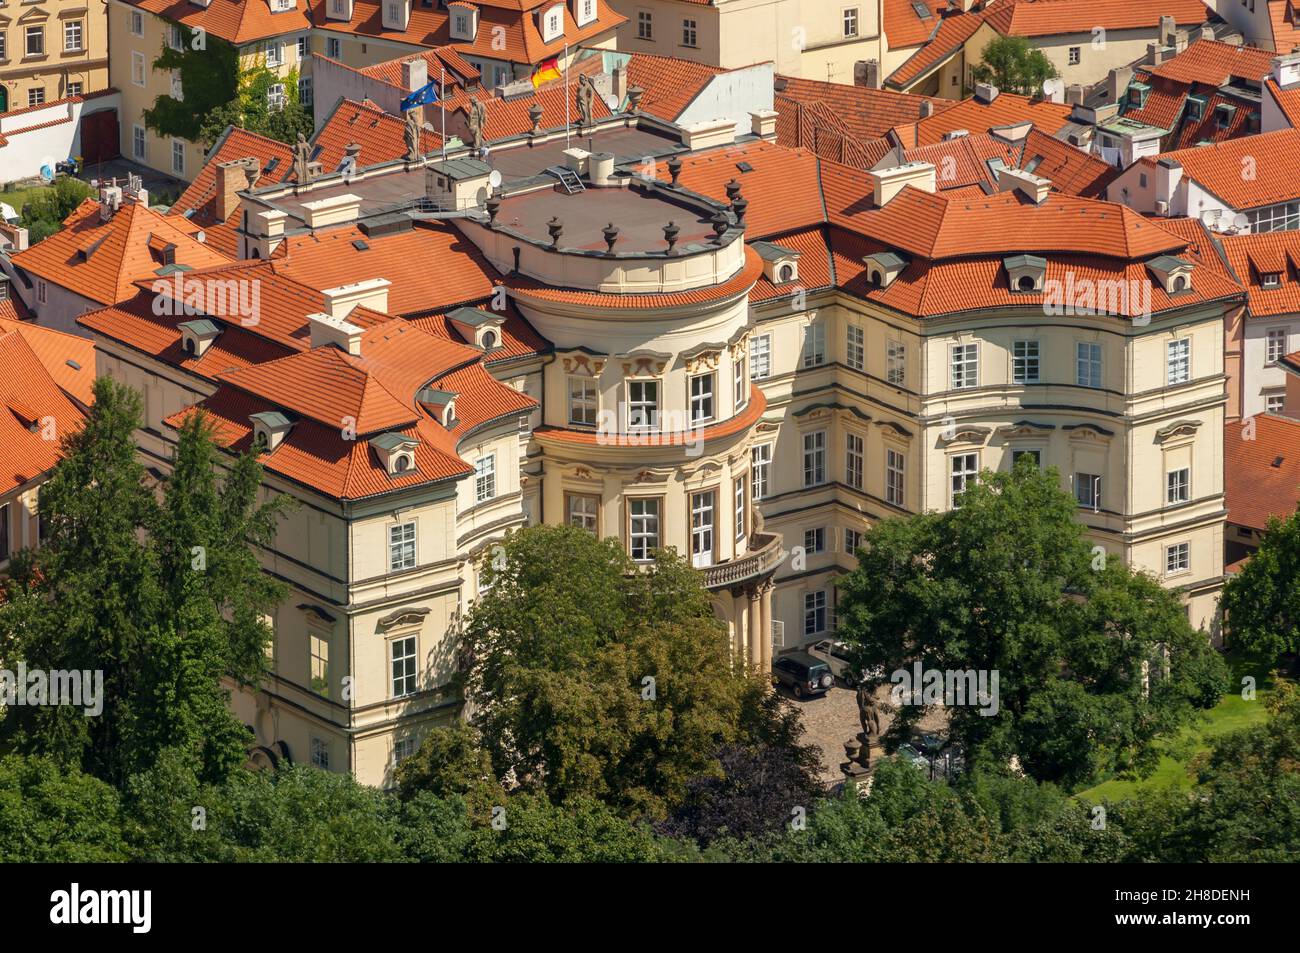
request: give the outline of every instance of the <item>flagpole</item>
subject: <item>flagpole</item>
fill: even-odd
[[[569,67],[568,46],[567,41],[564,45],[564,55],[566,60],[564,74],[565,91],[564,93],[566,128],[566,150],[570,146],[570,101],[571,91],[569,87]]]
[[[440,61],[440,75],[439,94],[441,118],[442,157],[445,162],[446,159],[446,130],[445,125],[446,121],[445,94],[445,69]]]

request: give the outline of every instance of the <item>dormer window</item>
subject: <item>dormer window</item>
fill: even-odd
[[[469,4],[455,0],[447,5],[450,17],[450,32],[453,39],[472,41],[476,38],[479,22],[479,12],[477,8]]]
[[[484,351],[490,351],[500,346],[502,339],[501,329],[504,319],[504,314],[465,307],[450,311],[447,316],[459,334],[466,340],[472,342]]]
[[[573,14],[575,22],[578,27],[583,27],[595,20],[597,15],[597,0],[573,0]]]
[[[381,22],[384,29],[389,30],[406,31],[408,24],[410,5],[410,0],[383,0]]]
[[[1140,109],[1145,105],[1146,98],[1151,88],[1143,83],[1132,83],[1129,88],[1127,94],[1127,101],[1129,106]]]
[[[270,0],[270,6],[272,13],[279,13],[288,11],[294,9],[295,4],[294,0]]]
[[[417,393],[417,402],[446,429],[450,431],[456,426],[455,404],[458,394],[429,387],[424,387]]]
[[[1261,273],[1261,286],[1264,288],[1276,288],[1281,286],[1281,274],[1278,272]]]
[[[1220,103],[1216,108],[1217,129],[1222,130],[1227,130],[1230,126],[1237,107],[1227,103]]]
[[[797,281],[799,252],[772,242],[758,241],[751,245],[763,261],[763,272],[771,283],[778,286]]]
[[[907,263],[903,257],[893,252],[885,251],[866,256],[862,260],[866,268],[866,276],[868,284],[874,289],[888,288],[892,283],[905,268]]]
[[[186,355],[196,358],[202,357],[207,350],[220,334],[220,328],[212,321],[206,318],[182,323],[178,327],[182,336],[182,348]]]
[[[1014,293],[1034,294],[1043,292],[1047,262],[1044,258],[1028,255],[1022,255],[1005,258],[1004,263],[1008,276],[1009,287]]]
[[[419,440],[401,433],[386,433],[373,438],[369,442],[389,476],[398,476],[412,472],[416,469],[415,451],[419,444]]]
[[[564,30],[564,4],[557,4],[542,12],[540,22],[540,31],[544,42],[549,43],[563,36]]]
[[[1204,110],[1207,102],[1204,98],[1196,96],[1189,96],[1187,100],[1187,115],[1189,120],[1196,122],[1200,122],[1204,115]]]
[[[250,415],[250,419],[253,429],[253,448],[257,453],[273,452],[285,439],[292,427],[292,422],[282,413],[275,411],[269,411]]]
[[[1147,263],[1148,270],[1170,296],[1192,291],[1192,279],[1193,263],[1183,259],[1163,254]]]

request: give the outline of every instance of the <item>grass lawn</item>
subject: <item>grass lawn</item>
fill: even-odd
[[[1254,701],[1245,701],[1238,692],[1224,696],[1216,707],[1202,714],[1196,724],[1186,728],[1175,738],[1161,746],[1163,752],[1155,772],[1149,777],[1139,780],[1110,780],[1078,793],[1076,797],[1091,803],[1098,803],[1104,799],[1119,800],[1149,791],[1191,787],[1193,778],[1188,774],[1188,766],[1194,757],[1210,749],[1211,741],[1217,736],[1265,722],[1268,713],[1266,703],[1271,683],[1266,674],[1249,668],[1232,665],[1235,684],[1240,684],[1243,675],[1255,675],[1257,691]]]
[[[0,200],[12,206],[17,213],[21,214],[24,205],[39,194],[51,191],[50,187],[39,185],[19,188],[12,191],[0,191]]]

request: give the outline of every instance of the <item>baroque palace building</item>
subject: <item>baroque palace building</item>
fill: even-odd
[[[954,506],[964,485],[1027,454],[1060,473],[1095,544],[1183,591],[1192,623],[1211,629],[1223,570],[1224,324],[1243,296],[1199,223],[1147,220],[1120,205],[1067,195],[1029,172],[1003,168],[996,189],[935,189],[935,166],[915,161],[868,173],[777,144],[771,108],[683,126],[638,111],[639,89],[621,112],[592,111],[576,88],[558,87],[584,125],[569,131],[545,110],[497,98],[486,103],[487,152],[441,147],[433,120],[403,139],[401,120],[345,100],[313,139],[314,162],[249,133],[228,133],[171,214],[230,263],[197,267],[162,262],[130,298],[77,319],[96,344],[99,369],[143,391],[147,408],[140,452],[160,476],[168,470],[178,423],[201,407],[231,452],[259,451],[266,494],[289,494],[300,502],[262,561],[292,592],[275,613],[272,671],[261,691],[235,695],[262,758],[305,760],[382,785],[429,726],[457,717],[458,621],[479,593],[479,567],[507,532],[534,523],[571,523],[620,540],[635,560],[673,546],[699,569],[743,663],[766,671],[775,653],[834,632],[837,576],[850,568],[861,535],[876,519]]]

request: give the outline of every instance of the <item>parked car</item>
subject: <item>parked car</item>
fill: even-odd
[[[784,684],[798,699],[824,694],[834,685],[834,678],[830,667],[824,662],[802,651],[796,651],[781,656],[774,660],[772,670],[774,684]]]
[[[845,685],[851,688],[855,686],[856,680],[852,673],[852,648],[848,643],[831,639],[825,639],[805,647],[808,654],[826,663],[835,677],[839,678]]]

